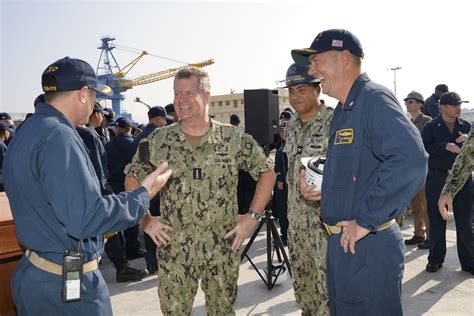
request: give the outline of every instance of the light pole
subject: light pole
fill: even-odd
[[[398,66],[397,67],[391,68],[388,69],[392,71],[393,71],[394,75],[394,82],[393,80],[394,86],[394,92],[395,96],[397,95],[396,84],[396,71],[402,69],[402,67]]]
[[[277,82],[276,80],[277,87],[278,85],[281,90],[283,88],[283,84],[284,84],[286,80],[278,80]]]

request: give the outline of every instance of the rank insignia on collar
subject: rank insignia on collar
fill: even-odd
[[[345,104],[343,107],[344,110],[352,110],[354,107],[355,103],[352,99],[349,104]]]

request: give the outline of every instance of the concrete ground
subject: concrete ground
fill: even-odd
[[[403,281],[403,307],[405,315],[474,315],[474,279],[472,275],[461,271],[457,256],[454,220],[451,218],[448,223],[447,236],[447,252],[446,261],[442,269],[435,273],[429,273],[425,272],[428,250],[420,250],[415,246],[406,247],[405,268],[405,273]],[[272,290],[268,290],[252,266],[245,260],[240,269],[238,296],[235,305],[236,315],[300,315],[300,311],[296,303],[290,277],[287,273],[278,279],[278,283]],[[109,287],[114,315],[161,315],[156,286],[156,275],[148,277],[141,282],[129,283],[116,283],[115,278],[115,271],[111,263],[105,258],[101,266],[101,270]],[[250,249],[249,254],[256,265],[260,268],[266,267],[266,232],[262,230]],[[197,316],[206,315],[204,295],[200,289],[195,299],[192,315]],[[405,238],[411,238],[413,231],[412,216],[408,215],[402,228]],[[131,260],[131,265],[137,268],[143,268],[145,264],[144,259]]]

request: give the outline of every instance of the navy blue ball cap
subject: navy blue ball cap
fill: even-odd
[[[1,112],[0,115],[0,120],[8,120],[12,119],[10,115],[9,114],[5,112]]]
[[[166,125],[170,125],[174,123],[174,120],[170,118],[166,117]]]
[[[462,100],[459,94],[455,92],[447,92],[443,94],[442,94],[440,98],[439,103],[441,105],[450,105],[455,106],[459,105],[463,103],[469,103],[469,101]]]
[[[167,116],[167,112],[163,107],[159,106],[153,106],[155,107],[151,107],[148,112],[148,118],[150,119],[156,117],[165,117]]]
[[[173,103],[171,103],[167,105],[166,104],[165,109],[168,115],[169,114],[175,112]]]
[[[39,103],[45,103],[45,98],[44,93],[43,93],[39,95],[35,98],[34,102],[34,106],[35,106]]]
[[[103,85],[98,82],[96,75],[92,67],[86,62],[82,60],[73,58],[66,57],[59,60],[48,66],[42,74],[42,87],[44,92],[69,91],[79,90],[85,86],[96,91],[98,93],[108,96],[113,96],[113,91],[109,86]]]
[[[322,53],[330,51],[342,51],[347,50],[353,54],[362,58],[364,57],[362,46],[357,37],[350,32],[343,29],[330,29],[332,30],[327,30],[320,33],[316,37],[309,48],[295,49],[291,50],[292,58],[296,63],[304,65],[309,64],[308,58],[310,55]]]
[[[110,113],[99,104],[101,103],[95,102],[93,112],[96,112],[101,113],[105,115],[109,115]]]
[[[232,114],[230,117],[230,123],[239,123],[241,122],[240,117],[236,114]]]
[[[115,122],[115,126],[122,128],[132,127],[133,125],[131,121],[128,118],[124,117],[118,117]]]
[[[108,114],[104,114],[105,119],[111,124],[115,123],[115,113],[112,108],[109,108],[105,107],[104,110],[108,112]]]
[[[303,65],[295,63],[293,63],[288,69],[286,75],[285,84],[286,84],[285,88],[288,88],[292,86],[300,84],[305,84],[318,83],[321,81],[308,74],[309,66],[307,65]]]
[[[288,111],[284,110],[286,111],[282,111],[280,114],[280,119],[291,119],[292,115],[292,113]]]
[[[440,91],[438,92],[445,93],[449,91],[449,90],[448,86],[445,84],[440,84],[435,87],[435,91]]]

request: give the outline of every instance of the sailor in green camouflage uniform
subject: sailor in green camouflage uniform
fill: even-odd
[[[465,184],[467,180],[474,170],[474,136],[473,138],[474,128],[470,132],[468,139],[463,146],[452,167],[447,178],[438,203],[440,213],[446,220],[448,212],[452,212],[453,208],[453,199]]]
[[[288,243],[293,275],[293,282],[296,300],[302,310],[302,315],[329,315],[326,273],[327,233],[320,221],[320,202],[304,199],[300,194],[299,175],[302,167],[300,157],[325,156],[329,134],[329,128],[333,110],[320,104],[319,96],[320,92],[319,81],[307,74],[308,67],[296,64],[289,66],[286,77],[286,85],[289,89],[289,97],[290,103],[297,113],[287,122],[285,152],[288,158],[288,204],[289,234]]]
[[[176,73],[174,84],[174,107],[180,119],[178,123],[157,130],[140,143],[137,153],[127,169],[127,190],[132,187],[131,183],[142,178],[151,167],[163,160],[167,161],[173,173],[161,194],[161,222],[160,233],[151,237],[157,244],[158,266],[158,292],[163,315],[190,315],[199,280],[206,299],[208,315],[234,315],[233,305],[237,295],[237,282],[240,262],[239,247],[255,226],[270,197],[275,180],[273,165],[253,138],[236,127],[211,120],[208,115],[208,104],[210,97],[210,87],[208,74],[197,67],[189,67]],[[236,195],[239,169],[249,172],[255,180],[259,179],[249,215],[238,216]]]

